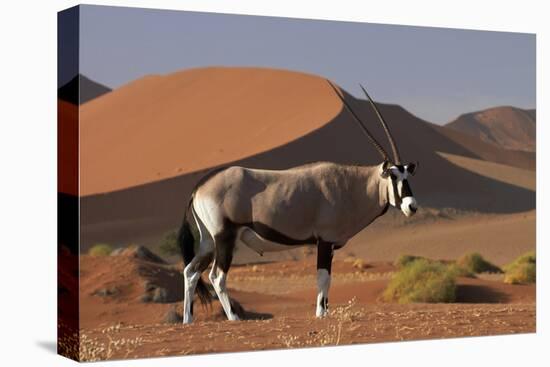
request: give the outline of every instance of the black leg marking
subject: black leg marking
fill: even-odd
[[[215,263],[223,272],[227,274],[232,262],[233,254],[235,246],[236,232],[234,228],[231,227],[226,229],[218,235],[214,236],[215,246],[216,247],[215,254]]]
[[[319,241],[318,245],[317,258],[317,269],[326,269],[330,275],[331,273],[331,268],[333,256],[333,246],[330,242]]]
[[[328,310],[328,293],[330,285],[330,278],[334,247],[332,243],[321,241],[319,241],[317,255],[317,284],[318,288],[316,317],[322,317],[326,315]]]

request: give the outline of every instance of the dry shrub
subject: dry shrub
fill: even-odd
[[[519,257],[510,264],[504,268],[505,272],[504,282],[510,284],[527,284],[536,283],[536,255],[534,251],[525,254]]]
[[[468,269],[459,265],[455,263],[451,264],[449,264],[447,268],[448,272],[454,277],[461,277],[476,278],[475,273],[474,273]]]
[[[456,299],[456,290],[455,277],[444,264],[424,259],[418,259],[409,263],[397,272],[391,280],[383,294],[384,301],[395,301],[399,303],[407,303],[422,302],[429,303],[452,302]]]
[[[401,255],[394,263],[395,266],[400,269],[403,268],[413,262],[417,260],[422,259],[427,261],[431,261],[421,256],[409,255]]]

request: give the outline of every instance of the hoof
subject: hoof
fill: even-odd
[[[317,310],[316,313],[316,317],[319,318],[323,318],[327,316],[328,316],[328,310]]]

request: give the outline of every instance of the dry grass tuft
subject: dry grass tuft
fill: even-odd
[[[358,258],[354,260],[352,264],[353,267],[360,270],[366,269],[368,266],[364,260],[359,258]]]
[[[474,252],[462,256],[456,261],[456,265],[464,269],[468,272],[476,274],[481,273],[502,273],[502,270],[497,266],[491,263],[482,257],[481,254]]]
[[[287,334],[282,334],[278,335],[278,339],[282,344],[288,348],[295,348],[316,346],[339,345],[344,334],[349,331],[354,329],[353,324],[365,316],[364,311],[356,310],[356,299],[354,296],[346,305],[336,307],[331,311],[327,317],[318,321],[328,321],[327,326],[319,330],[309,331],[306,336],[300,337],[299,335]]]
[[[400,269],[403,268],[413,262],[422,259],[428,261],[432,261],[422,256],[408,255],[401,255],[394,263],[395,266]]]
[[[143,338],[139,337],[133,338],[117,338],[113,337],[121,330],[121,324],[117,324],[104,329],[101,332],[107,337],[107,343],[97,338],[91,338],[85,334],[81,334],[80,345],[80,361],[92,362],[94,361],[109,360],[116,356],[120,358],[126,358],[140,346],[143,344]]]

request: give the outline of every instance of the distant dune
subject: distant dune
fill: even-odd
[[[536,110],[528,110],[507,106],[503,106],[461,115],[455,120],[445,125],[452,129],[472,135],[479,138],[484,141],[492,143],[508,149],[523,150],[533,152],[536,146]]]
[[[282,169],[306,163],[323,160],[349,164],[380,164],[380,157],[361,132],[323,78],[289,71],[253,68],[206,68],[185,71],[163,76],[153,76],[140,79],[89,102],[81,107],[81,229],[83,249],[95,242],[151,244],[166,231],[176,227],[180,224],[190,192],[197,181],[211,168],[226,164],[236,164],[250,167]],[[496,174],[486,175],[476,167],[470,168],[463,166],[481,160],[532,171],[535,167],[535,153],[508,150],[470,135],[423,121],[399,106],[380,104],[380,108],[392,129],[404,160],[421,162],[419,172],[411,181],[412,188],[422,206],[494,213],[508,213],[532,210],[535,206],[535,192],[524,185],[500,179],[509,176]],[[390,151],[386,139],[368,102],[356,99],[346,93],[346,98],[355,108],[381,143]],[[467,158],[458,164],[440,153]]]

